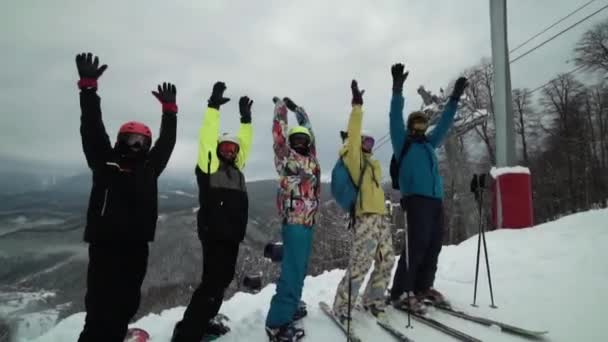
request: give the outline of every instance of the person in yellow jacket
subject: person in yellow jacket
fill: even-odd
[[[199,202],[200,206],[197,217],[198,235],[202,244],[203,258],[202,282],[194,293],[181,321],[176,324],[171,342],[200,342],[204,336],[219,336],[230,330],[219,321],[214,319],[221,306],[225,290],[233,279],[240,245],[245,236],[248,218],[248,200],[245,177],[242,171],[248,158],[252,141],[253,131],[251,121],[251,107],[253,102],[247,96],[241,97],[239,104],[241,125],[237,136],[226,134],[219,136],[220,124],[220,106],[230,101],[223,95],[226,88],[224,82],[217,82],[214,86],[199,134],[199,148],[197,165],[195,169],[199,191]]]
[[[340,153],[353,180],[358,180],[363,175],[355,206],[355,212],[354,225],[351,231],[353,241],[350,257],[348,270],[339,284],[333,306],[333,311],[344,324],[348,318],[349,308],[349,283],[350,281],[351,307],[355,303],[362,283],[374,260],[375,266],[362,299],[363,306],[375,316],[381,318],[386,306],[384,294],[389,283],[394,260],[391,233],[387,223],[384,192],[381,184],[382,172],[380,163],[373,158],[374,138],[368,134],[362,134],[363,102],[362,96],[364,92],[359,90],[357,82],[353,80],[351,84],[352,96],[352,111],[349,119],[347,133],[342,135],[345,141]]]

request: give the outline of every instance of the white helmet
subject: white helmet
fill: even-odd
[[[234,135],[230,135],[229,133],[224,133],[219,137],[218,141],[218,145],[224,142],[230,142],[234,143],[240,147],[240,141],[239,137]]]
[[[372,133],[366,130],[362,130],[361,132],[361,136],[362,138],[367,137],[374,139],[372,138],[374,138],[372,134],[370,134]]]

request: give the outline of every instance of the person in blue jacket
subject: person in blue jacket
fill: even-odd
[[[445,297],[433,287],[439,254],[442,248],[444,215],[442,202],[443,194],[442,178],[439,174],[439,165],[435,150],[440,147],[450,128],[457,110],[459,100],[468,84],[466,78],[462,77],[457,80],[452,93],[438,122],[433,130],[427,134],[428,118],[424,112],[417,111],[410,114],[406,125],[403,118],[404,102],[403,85],[408,75],[404,70],[404,65],[399,63],[392,66],[393,90],[390,108],[390,135],[395,157],[400,155],[407,142],[409,146],[399,165],[399,188],[401,196],[401,206],[407,213],[407,255],[402,253],[394,278],[390,296],[394,306],[407,308],[417,312],[424,312],[423,300],[429,300],[438,303],[446,303]]]

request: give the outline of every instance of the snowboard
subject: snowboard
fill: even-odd
[[[323,302],[319,302],[319,306],[324,313],[340,328],[347,337],[348,338],[349,337],[348,330],[347,326],[343,324],[342,323],[334,313],[330,306],[327,303]],[[352,330],[352,322],[351,324],[351,329],[350,336],[349,340],[352,342],[362,342],[362,340],[356,336]]]
[[[127,332],[126,336],[124,340],[126,342],[148,342],[150,338],[150,336],[148,332],[140,328],[129,328]]]

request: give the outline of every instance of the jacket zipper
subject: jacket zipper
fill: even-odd
[[[106,207],[108,194],[109,189],[106,189],[104,194],[104,198],[103,205],[101,211],[101,216],[103,217],[105,214]]]

